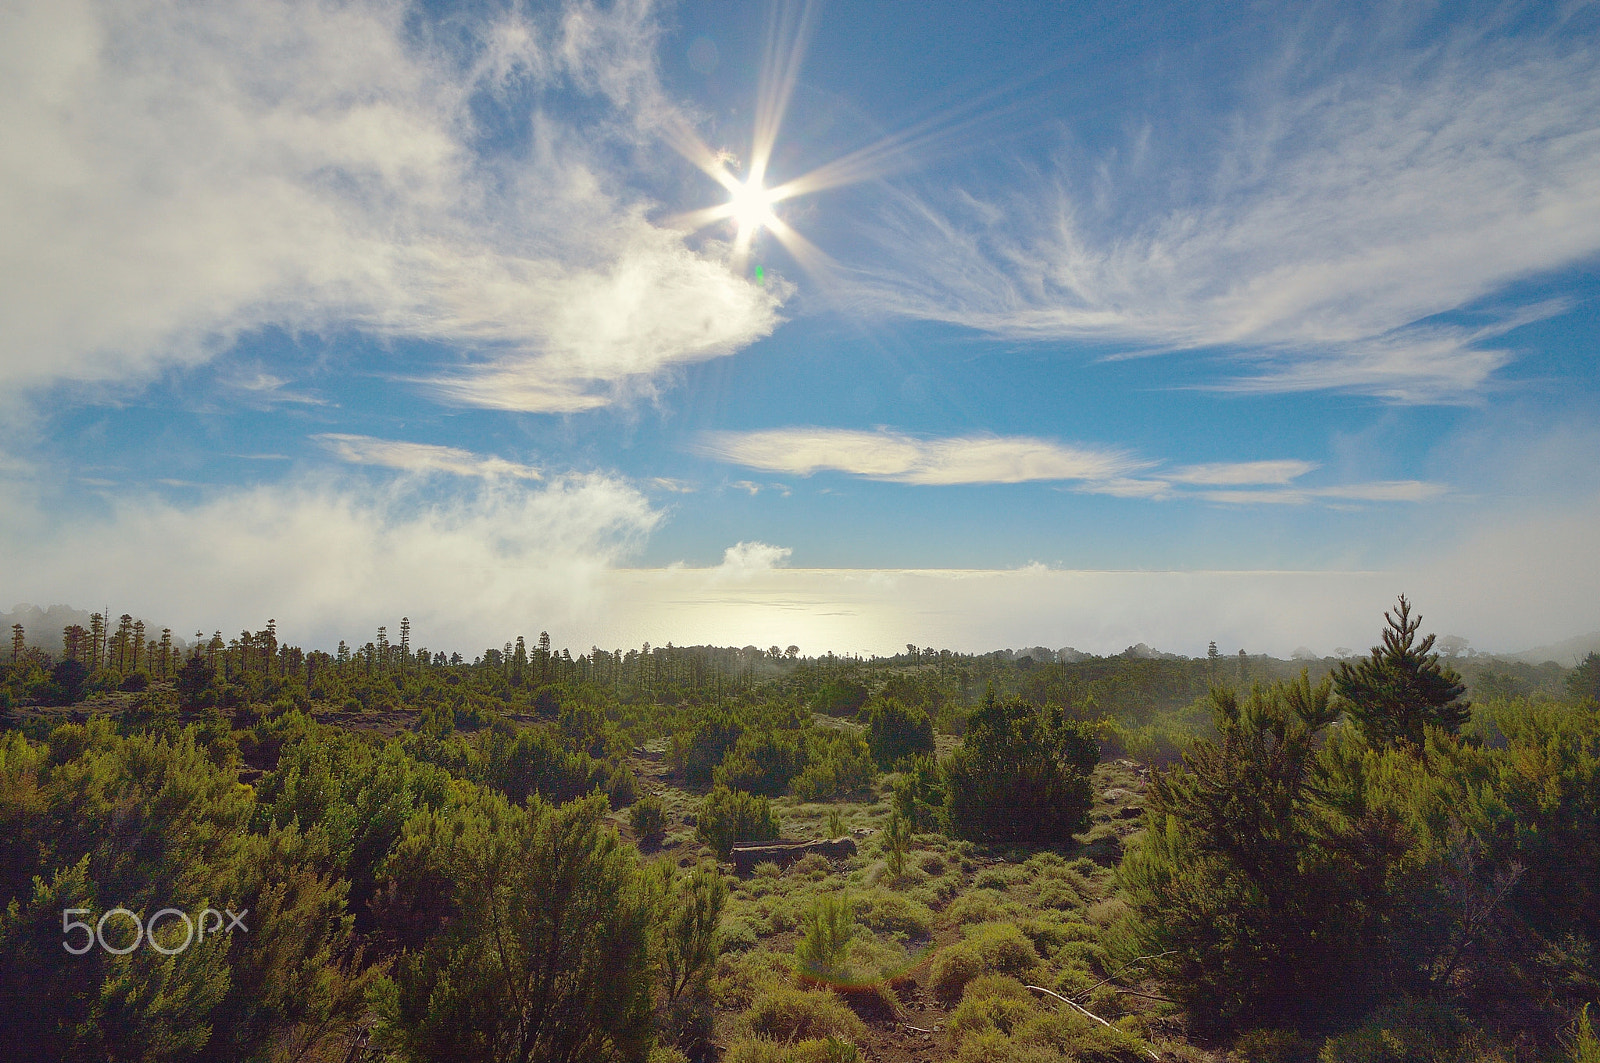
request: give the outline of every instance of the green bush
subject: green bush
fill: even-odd
[[[802,918],[803,934],[795,953],[797,963],[804,974],[816,979],[835,982],[845,980],[844,963],[846,951],[856,932],[854,910],[848,895],[825,894],[817,897]]]
[[[687,729],[674,732],[669,750],[669,764],[685,772],[690,787],[711,786],[715,770],[743,733],[744,727],[730,715],[706,710],[698,710]]]
[[[1299,1026],[1303,1007],[1350,1008],[1349,999],[1336,999],[1336,988],[1358,988],[1366,980],[1350,976],[1351,945],[1373,936],[1337,931],[1342,906],[1353,903],[1349,868],[1344,883],[1333,877],[1314,834],[1319,824],[1312,787],[1319,737],[1336,713],[1328,681],[1313,690],[1304,676],[1297,683],[1254,689],[1244,702],[1225,690],[1213,692],[1221,742],[1197,741],[1186,755],[1184,767],[1156,777],[1150,790],[1150,828],[1123,861],[1122,872],[1149,953],[1168,952],[1162,967],[1171,992],[1206,1022],[1226,1031],[1247,1020],[1256,1025]]]
[[[861,898],[857,918],[865,926],[877,933],[914,938],[926,937],[931,933],[934,917],[933,912],[926,906],[895,892],[880,890]]]
[[[774,840],[779,836],[778,823],[766,798],[719,786],[713,789],[702,802],[696,823],[698,835],[722,858],[728,858],[734,845]]]
[[[1245,1032],[1235,1040],[1230,1057],[1240,1063],[1299,1063],[1308,1056],[1307,1045],[1297,1031],[1282,1029],[1256,1029]]]
[[[944,767],[931,756],[914,756],[904,765],[900,778],[896,780],[893,791],[893,808],[909,822],[913,829],[921,831],[942,831],[948,828],[948,791]]]
[[[864,1039],[867,1032],[862,1020],[831,992],[775,986],[758,995],[739,1019],[739,1025],[755,1037],[787,1042],[834,1037],[854,1042]]]
[[[854,715],[866,701],[868,696],[867,688],[861,684],[850,680],[833,680],[821,687],[811,701],[812,711],[831,716],[841,717]]]
[[[824,801],[859,796],[869,791],[876,776],[876,769],[864,739],[855,734],[839,734],[824,740],[812,738],[809,759],[803,770],[790,782],[789,793],[804,801]]]
[[[665,806],[661,798],[656,795],[648,795],[634,802],[629,811],[630,825],[636,837],[642,840],[658,840],[664,835],[667,821]]]
[[[433,894],[440,883],[448,884],[448,902],[456,916],[418,950],[406,953],[394,967],[395,995],[383,1009],[386,1027],[409,1059],[487,1061],[504,1059],[500,1046],[515,1042],[530,1059],[580,1059],[598,1043],[612,1046],[606,1058],[635,1059],[645,1055],[653,1039],[649,938],[657,909],[632,848],[622,844],[605,822],[606,800],[595,795],[554,808],[537,799],[522,809],[491,801],[453,815],[426,814],[412,819],[389,861],[390,898],[403,899],[399,911],[439,903]]]
[[[952,1014],[952,1026],[962,1033],[992,1028],[1009,1035],[1039,1013],[1030,993],[1021,982],[1011,976],[996,974],[982,974],[970,980],[964,987],[959,1004]]]
[[[618,765],[612,769],[607,778],[605,788],[611,807],[615,809],[625,807],[634,803],[637,795],[637,785],[634,773],[624,765]]]
[[[949,828],[960,837],[1000,844],[1060,844],[1084,825],[1092,797],[1088,777],[1098,760],[1098,743],[1088,727],[1053,716],[1046,716],[1021,699],[999,702],[991,691],[983,706],[971,715],[963,742],[945,764]]]
[[[1600,1063],[1600,1039],[1596,1036],[1589,1014],[1589,1004],[1585,1004],[1573,1024],[1570,1035],[1567,1040],[1572,1063]],[[1588,661],[1595,661],[1595,654],[1591,653]]]
[[[948,1004],[959,1000],[968,983],[983,974],[999,973],[1020,977],[1038,966],[1039,956],[1034,946],[1015,925],[1007,923],[987,923],[970,928],[964,940],[949,947],[936,957],[930,973],[931,985],[936,998]]]
[[[804,765],[804,750],[799,737],[792,732],[764,729],[757,731],[745,731],[713,773],[714,784],[773,798],[783,795]]]
[[[896,699],[887,699],[871,706],[863,713],[868,729],[868,744],[874,761],[882,768],[889,769],[906,757],[932,754],[934,750],[933,724],[927,713],[921,709],[908,707]]]

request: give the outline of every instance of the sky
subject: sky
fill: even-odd
[[[264,627],[307,646],[364,640],[408,615],[417,643],[467,651],[547,629],[557,646],[799,645],[803,653],[891,653],[909,643],[972,651],[1039,645],[1112,653],[1138,641],[1183,654],[1366,648],[1402,592],[1435,631],[1508,652],[1600,629],[1600,4],[1377,3],[597,3],[2,0],[0,15],[0,601],[128,612],[182,633]]]

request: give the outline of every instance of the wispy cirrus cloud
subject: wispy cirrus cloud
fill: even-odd
[[[1126,159],[1103,159],[1080,181],[1076,161],[1021,189],[907,196],[884,214],[875,247],[893,266],[869,269],[861,303],[1022,339],[1084,339],[1133,344],[1137,353],[1199,349],[1230,359],[1239,372],[1214,387],[1245,392],[1348,390],[1406,403],[1469,402],[1516,353],[1498,338],[1512,327],[1562,311],[1561,303],[1484,308],[1507,285],[1600,253],[1600,52],[1552,32],[1516,40],[1464,36],[1422,51],[1377,41],[1362,62],[1324,64],[1318,50],[1336,48],[1308,31],[1285,45],[1279,70],[1253,78],[1244,94],[1255,103],[1215,117],[1215,148],[1184,155],[1179,131],[1146,126]],[[1438,317],[1465,308],[1487,323],[1467,324]]]
[[[544,476],[538,468],[497,457],[486,457],[461,448],[381,439],[367,436],[324,432],[311,438],[345,462],[386,467],[423,475],[437,473],[485,479],[504,478],[540,481]]]
[[[1234,505],[1253,505],[1266,504],[1301,505],[1318,502],[1329,503],[1384,502],[1418,503],[1436,500],[1450,493],[1446,485],[1425,481],[1405,480],[1401,481],[1376,481],[1312,488],[1271,488],[1259,490],[1216,490],[1199,492],[1199,497],[1212,502]]]
[[[395,373],[424,378],[448,402],[501,408],[571,412],[649,391],[657,375],[675,365],[726,354],[772,331],[783,288],[759,286],[645,217],[651,205],[615,162],[672,115],[654,75],[658,29],[652,4],[569,1],[541,9],[508,8],[483,20],[444,20],[389,0],[181,3],[170,0],[23,0],[8,10],[0,37],[0,197],[12,222],[0,230],[0,381],[27,390],[58,382],[143,381],[166,367],[203,362],[254,328],[357,329],[383,337],[440,341],[460,353],[447,371]],[[513,132],[488,128],[481,116],[499,109],[523,115]],[[582,108],[541,106],[546,95],[585,99]]]
[[[1196,464],[1163,471],[1159,462],[1141,459],[1121,448],[1068,445],[1038,437],[974,436],[926,440],[885,429],[872,432],[818,427],[790,427],[746,432],[704,432],[692,447],[699,454],[747,467],[807,476],[819,471],[835,471],[875,480],[919,485],[1008,484],[1040,481],[1069,481],[1077,492],[1156,500],[1191,498],[1234,505],[1430,501],[1448,493],[1445,485],[1420,481],[1385,481],[1305,487],[1289,485],[1320,467],[1315,463],[1294,459]],[[741,480],[731,485],[755,491],[756,484]]]
[[[693,447],[698,453],[744,466],[805,476],[824,470],[840,471],[876,480],[922,485],[1026,482],[1048,480],[1102,480],[1146,465],[1117,450],[1070,446],[1039,438],[980,436],[927,440],[889,431],[872,432],[816,427],[795,427],[746,432],[711,432],[703,434]]]
[[[1286,484],[1318,468],[1315,463],[1298,460],[1270,460],[1233,463],[1212,463],[1187,466],[1165,475],[1167,479],[1180,483],[1200,485]]]

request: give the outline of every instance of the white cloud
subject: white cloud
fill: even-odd
[[[1518,279],[1560,268],[1600,251],[1600,51],[1557,41],[1447,43],[1423,53],[1379,53],[1335,76],[1316,80],[1314,55],[1326,42],[1299,39],[1281,74],[1249,84],[1250,106],[1216,120],[1214,157],[1179,157],[1175,130],[1165,158],[1159,128],[1131,162],[1106,159],[1090,190],[1078,190],[1064,164],[1053,181],[1010,193],[954,195],[937,203],[907,198],[887,215],[877,248],[892,261],[862,293],[861,304],[1017,337],[1111,339],[1153,350],[1239,347],[1244,374],[1225,386],[1244,391],[1352,390],[1406,402],[1462,401],[1478,393],[1514,352],[1491,342],[1507,328],[1561,310],[1556,304],[1497,312],[1482,328],[1431,321],[1432,316],[1481,303]]]
[[[1405,481],[1382,481],[1336,485],[1326,487],[1249,490],[1224,490],[1200,492],[1200,497],[1213,502],[1237,505],[1270,504],[1302,505],[1314,502],[1382,502],[1417,503],[1436,500],[1448,494],[1449,489],[1445,485],[1423,481],[1409,480]]]
[[[1167,481],[1158,479],[1118,477],[1107,480],[1087,482],[1074,488],[1077,492],[1109,495],[1114,497],[1164,500],[1174,497],[1172,485]]]
[[[1298,460],[1270,460],[1236,463],[1213,463],[1188,466],[1166,475],[1168,479],[1180,483],[1200,485],[1229,485],[1286,484],[1316,469],[1317,464]]]
[[[1068,446],[1039,438],[979,436],[926,440],[887,431],[870,432],[814,427],[796,427],[747,432],[710,432],[703,434],[694,449],[702,454],[749,467],[806,476],[820,470],[837,470],[873,479],[910,484],[935,485],[986,483],[1014,483],[1043,480],[1099,480],[1111,478],[1144,465],[1120,451]]]
[[[758,541],[742,541],[725,549],[721,567],[726,570],[748,573],[765,571],[782,566],[792,554],[791,548],[775,546]]]
[[[460,448],[386,440],[359,435],[324,433],[312,437],[342,460],[350,463],[382,466],[422,474],[440,472],[460,476],[483,478],[506,477],[529,480],[542,480],[542,473],[535,467],[496,457],[485,457]]]
[[[379,486],[336,479],[217,492],[192,503],[116,495],[103,518],[51,519],[16,481],[0,481],[0,584],[14,600],[59,601],[134,613],[179,632],[254,629],[273,616],[287,639],[326,648],[410,616],[416,643],[465,652],[544,629],[562,646],[665,644],[798,644],[807,652],[892,652],[908,642],[977,651],[1043,643],[1109,653],[1137,643],[1198,655],[1211,638],[1224,648],[1286,654],[1298,646],[1368,646],[1398,592],[1410,594],[1433,631],[1460,633],[1485,650],[1518,650],[1600,628],[1600,569],[1593,564],[1593,529],[1600,520],[1600,497],[1562,507],[1530,505],[1478,521],[1451,540],[1429,539],[1381,571],[1067,571],[1036,565],[1014,570],[829,570],[789,568],[789,549],[749,539],[729,547],[714,567],[623,568],[663,518],[635,487],[603,476],[565,476],[538,484],[507,478],[471,480],[447,499],[424,493],[419,476],[407,473]]]
[[[114,605],[183,631],[256,629],[273,616],[288,639],[329,648],[339,640],[368,638],[376,626],[410,616],[418,643],[467,651],[542,628],[569,632],[593,627],[595,603],[608,599],[608,572],[640,546],[661,518],[636,488],[599,475],[557,477],[537,487],[512,479],[478,481],[467,491],[444,501],[421,493],[418,477],[403,475],[380,487],[324,478],[303,484],[223,490],[195,504],[178,504],[155,497],[120,497],[107,518],[57,523],[43,516],[34,501],[13,491],[0,522],[5,548],[0,583],[23,597]]]
[[[1153,466],[1119,449],[1073,447],[1038,438],[981,436],[925,440],[882,429],[876,432],[810,427],[796,427],[744,432],[704,432],[694,446],[697,453],[744,466],[808,476],[819,470],[835,470],[871,479],[917,485],[992,484],[1037,481],[1077,481],[1073,491],[1162,501],[1187,497],[1234,505],[1430,501],[1448,493],[1444,485],[1422,481],[1387,481],[1304,488],[1279,488],[1318,468],[1314,463],[1291,459],[1193,465],[1133,478],[1123,473]],[[756,493],[761,485],[741,480],[729,485]],[[1185,488],[1219,487],[1254,489],[1189,490]]]
[[[451,402],[570,412],[649,390],[651,377],[676,364],[727,354],[773,329],[782,288],[757,286],[644,218],[648,204],[618,184],[607,151],[635,147],[670,109],[656,85],[653,62],[657,31],[649,3],[624,2],[604,9],[574,0],[547,14],[502,14],[465,43],[464,23],[429,41],[404,4],[383,1],[179,4],[173,0],[23,0],[9,9],[0,39],[0,194],[9,222],[0,232],[0,382],[25,390],[60,381],[118,382],[207,359],[247,330],[270,324],[298,330],[355,327],[387,337],[439,340],[471,353],[436,384]],[[535,111],[527,151],[514,157],[483,150],[473,99],[575,89],[603,102],[580,129]]]

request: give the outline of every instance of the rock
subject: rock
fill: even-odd
[[[781,867],[786,867],[810,853],[818,853],[830,860],[844,859],[857,854],[856,841],[848,836],[835,839],[795,843],[783,843],[734,847],[731,854],[736,874],[743,876],[752,873],[757,864],[770,861]]]

